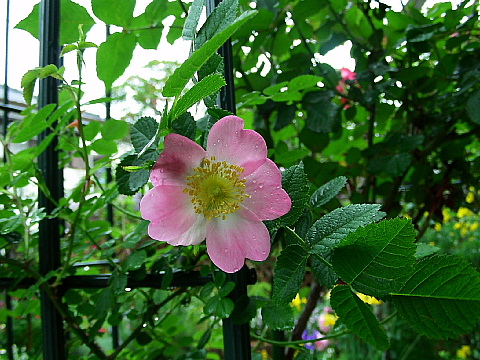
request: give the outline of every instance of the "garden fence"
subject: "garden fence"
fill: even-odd
[[[43,344],[43,359],[60,360],[69,358],[66,347],[66,335],[62,316],[57,310],[50,296],[42,289],[40,294]],[[43,67],[50,64],[60,65],[59,29],[60,25],[60,0],[42,0],[40,4],[40,26],[39,37],[40,43],[39,66]],[[61,221],[58,217],[46,218],[41,221],[39,229],[39,273],[44,275],[61,267]],[[249,324],[238,325],[226,318],[223,323],[225,358],[229,360],[247,360],[251,358]],[[59,167],[59,155],[54,140],[41,155],[38,164],[53,199],[57,200],[63,197],[64,170]],[[5,83],[3,87],[3,99],[0,108],[3,112],[2,127],[4,135],[11,120],[18,117],[23,108],[20,104],[11,101],[10,97],[14,91],[9,87],[8,78],[10,65],[9,54],[10,0],[7,0],[5,16],[6,31],[5,52]],[[67,277],[55,295],[57,301],[62,301],[62,295],[69,289],[102,288],[109,286],[110,275],[80,275]],[[220,93],[219,100],[221,108],[235,112],[235,103],[233,81],[233,62],[231,52],[231,45],[227,42],[220,50],[225,62],[225,77],[227,84]],[[38,107],[42,108],[48,104],[58,103],[58,81],[51,76],[41,80],[39,84]],[[246,285],[256,282],[256,273],[251,269],[244,267],[240,272],[229,275],[229,280],[235,282],[236,286],[231,296],[234,301],[246,293]],[[198,273],[175,273],[171,283],[171,287],[183,287],[200,286],[210,281],[211,277],[203,277]],[[27,279],[17,282],[9,278],[0,278],[0,288],[5,291],[5,307],[12,308],[12,302],[8,292],[18,288],[26,288],[34,284],[33,280]],[[153,274],[140,281],[128,279],[127,286],[132,289],[141,287],[160,288],[162,276]],[[13,360],[14,328],[13,318],[8,317],[6,325],[7,355],[9,360]],[[47,215],[52,212],[56,206],[39,190],[38,206],[46,209]],[[221,0],[206,0],[207,13],[211,13]],[[119,347],[118,328],[112,327],[112,341],[114,347]],[[113,222],[113,215],[111,207],[107,213],[108,220]],[[40,134],[39,141],[49,135],[49,129]],[[110,104],[106,104],[106,118],[110,117]],[[78,266],[87,266],[101,265],[100,263],[83,263]],[[106,177],[111,179],[110,171],[106,171]]]

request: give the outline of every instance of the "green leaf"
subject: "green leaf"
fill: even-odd
[[[434,254],[441,250],[441,248],[434,245],[423,243],[418,243],[416,251],[415,256],[417,260],[419,260],[423,258]]]
[[[308,184],[306,175],[304,171],[304,166],[302,162],[301,164],[292,166],[282,173],[282,186],[291,198],[292,202],[291,211],[274,221],[281,226],[288,226],[294,224],[301,215],[308,200]]]
[[[61,9],[60,40],[60,45],[72,43],[78,40],[79,35],[78,31],[78,27],[81,23],[83,30],[86,34],[96,22],[94,20],[89,14],[87,10],[82,6],[70,0],[61,0]],[[39,4],[35,4],[31,13],[24,19],[19,22],[15,27],[17,29],[25,30],[37,39],[39,38]]]
[[[104,288],[96,299],[95,304],[93,315],[94,318],[99,318],[103,316],[109,312],[109,307],[113,304],[114,300],[114,295],[113,291],[111,287],[107,287],[109,288]]]
[[[307,255],[306,251],[299,245],[294,244],[286,247],[281,253],[278,258],[275,269],[275,274],[273,286],[273,292],[272,299],[279,304],[289,304],[295,297],[299,290],[304,277]]]
[[[133,13],[135,6],[135,0],[124,0],[120,1],[114,0],[92,0],[92,8],[93,12],[99,19],[107,24],[120,26],[121,27],[128,27],[131,23],[133,19]]]
[[[467,333],[475,326],[480,319],[480,275],[467,261],[454,256],[442,255],[435,255],[421,260],[416,264],[413,274],[408,278],[404,286],[397,292],[393,294],[393,302],[399,313],[416,331],[429,337],[442,339],[455,338],[462,334]]]
[[[223,297],[221,298],[228,296],[235,287],[235,283],[231,281],[228,281],[221,287],[218,293],[218,296]]]
[[[338,245],[340,241],[353,231],[360,227],[381,219],[385,213],[379,211],[381,206],[377,204],[354,204],[336,209],[317,220],[307,233],[307,241],[312,248],[317,244],[332,248]]]
[[[345,285],[339,285],[332,290],[330,300],[332,307],[343,323],[355,334],[379,350],[385,350],[389,348],[389,341],[385,331],[381,326],[369,306],[365,303]]]
[[[60,57],[62,57],[66,54],[72,51],[77,50],[78,50],[78,46],[75,44],[66,44],[62,49],[60,55]]]
[[[479,124],[480,124],[480,90],[477,90],[477,91],[470,95],[470,96],[467,102],[467,112],[470,118],[474,123]]]
[[[40,75],[40,70],[38,68],[27,71],[24,75],[21,80],[21,86],[23,89],[23,96],[25,100],[26,104],[30,106],[33,98],[33,94],[36,82]]]
[[[200,48],[207,40],[212,38],[216,34],[224,29],[234,22],[238,11],[239,4],[239,0],[224,0],[218,4],[213,11],[208,17],[203,25],[196,35],[194,43],[194,49],[196,50]]]
[[[215,35],[209,40],[199,49],[197,50],[179,67],[175,71],[167,81],[163,90],[163,95],[167,97],[177,97],[182,91],[187,83],[193,76],[203,65],[235,32],[239,28],[247,22],[250,18],[256,14],[256,11],[246,11],[239,16],[235,21],[223,30]]]
[[[206,304],[204,308],[204,312],[209,315],[215,315],[221,318],[226,318],[230,315],[234,308],[234,304],[232,300],[228,298],[224,297],[223,298],[217,295],[209,299]]]
[[[359,228],[354,232],[349,233],[334,250],[332,258],[333,267],[342,280],[349,284],[358,291],[371,296],[381,296],[396,291],[401,288],[406,277],[412,272],[415,261],[415,233],[411,220],[397,218],[390,220],[385,220],[378,223],[370,224],[363,228]]]
[[[158,159],[160,153],[155,149],[148,149],[139,157],[136,155],[129,155],[124,158],[116,168],[115,176],[119,192],[125,195],[133,195],[148,182],[151,170],[144,168],[148,162],[152,163]],[[123,168],[129,166],[140,166],[141,170],[130,172]]]
[[[130,131],[130,136],[132,144],[136,152],[138,153],[142,152],[147,145],[151,143],[150,147],[155,148],[157,147],[157,143],[151,141],[156,137],[159,125],[157,121],[151,117],[142,117],[133,124]]]
[[[114,81],[120,77],[128,66],[132,58],[136,43],[135,35],[132,33],[125,33],[115,33],[109,36],[106,41],[101,44],[97,50],[96,61],[97,74],[100,80],[104,82],[107,89],[110,89]]]
[[[184,40],[194,40],[195,35],[197,26],[201,15],[203,10],[204,0],[194,0],[191,6],[184,25],[182,36]]]
[[[288,85],[288,89],[291,91],[297,91],[311,88],[312,87],[316,87],[319,82],[323,81],[323,78],[313,75],[301,75],[294,78],[290,81]]]
[[[328,288],[332,288],[336,284],[338,280],[338,276],[332,268],[328,266],[325,262],[318,258],[320,257],[331,263],[332,249],[325,247],[323,247],[322,251],[320,250],[321,246],[317,246],[316,250],[316,254],[311,258],[311,267],[314,274],[316,278],[320,285],[323,285]]]
[[[106,140],[118,140],[123,139],[127,135],[129,130],[129,126],[127,122],[113,119],[108,119],[103,125],[101,131],[102,138]]]
[[[218,74],[213,74],[206,77],[196,84],[183,95],[175,104],[172,108],[169,114],[170,120],[174,120],[202,99],[218,91],[222,87],[226,85],[226,83],[222,75]]]
[[[102,155],[109,156],[117,152],[118,150],[116,142],[112,140],[101,139],[97,139],[91,144],[91,148],[99,154]]]
[[[136,251],[132,253],[126,258],[122,264],[122,269],[125,271],[130,271],[139,269],[145,262],[147,257],[145,250],[139,250],[141,251]]]
[[[162,26],[161,22],[165,19],[166,16],[171,15],[177,16],[170,11],[168,11],[169,3],[162,0],[154,0],[149,3],[145,10],[145,12],[136,17],[132,25],[135,27],[148,27],[155,26],[160,27]]]
[[[96,121],[93,121],[88,124],[89,125],[84,126],[84,132],[85,140],[90,141],[92,141],[99,132],[100,132],[101,128],[101,123]]]
[[[19,143],[27,141],[32,139],[46,129],[55,119],[51,118],[47,119],[52,113],[56,107],[56,104],[48,104],[36,113],[31,113],[24,117],[20,125],[20,130],[12,141],[14,143]]]
[[[197,123],[189,112],[185,112],[175,120],[172,124],[172,130],[176,133],[187,137],[192,140],[195,140],[197,127]]]
[[[127,287],[128,277],[126,274],[115,271],[112,275],[110,279],[110,283],[113,293],[117,295],[122,293],[124,292],[126,287]]]
[[[150,49],[154,50],[158,48],[161,38],[163,30],[164,29],[160,29],[152,28],[153,29],[142,30],[136,31],[135,34],[137,35],[137,39],[138,43],[142,48],[146,49]]]
[[[212,332],[212,328],[210,326],[202,335],[196,347],[198,349],[203,349],[207,344],[210,340]]]
[[[79,41],[78,45],[78,49],[81,50],[83,50],[89,48],[99,48],[97,47],[99,46],[92,42],[83,41]]]
[[[52,64],[50,64],[42,68],[38,68],[39,72],[40,70],[39,77],[41,79],[50,76],[58,72],[59,69],[58,69],[56,65]]]
[[[284,305],[274,304],[270,304],[263,307],[261,311],[262,319],[267,326],[271,329],[276,330],[289,330],[293,328],[294,324],[294,316],[292,307],[288,304]]]
[[[331,180],[316,190],[312,195],[310,199],[310,205],[314,208],[320,207],[325,204],[338,194],[343,187],[344,187],[347,182],[347,177],[341,176]]]

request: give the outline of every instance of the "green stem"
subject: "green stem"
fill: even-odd
[[[295,237],[302,246],[306,246],[306,244],[305,240],[298,235],[294,230],[287,226],[285,228],[289,233]]]
[[[12,198],[19,212],[21,220],[24,230],[24,235],[23,235],[25,250],[25,258],[29,260],[30,246],[30,230],[28,224],[28,220],[30,212],[30,208],[28,211],[24,211],[25,207],[23,203],[22,198],[18,195],[16,186],[12,186],[12,191],[8,193]],[[4,149],[4,154],[6,162],[10,169],[12,165],[11,153],[6,143],[2,140],[0,140]],[[10,170],[9,172],[10,183],[13,184],[14,182],[14,175]],[[2,189],[6,192],[8,190]]]
[[[307,246],[307,245],[306,241],[297,234],[294,230],[287,226],[285,229],[298,240],[299,244],[305,247]],[[319,254],[313,253],[312,255],[319,259],[321,261],[326,265],[333,270],[333,265],[321,256]]]
[[[263,342],[284,347],[298,347],[305,344],[310,343],[316,342],[316,341],[333,339],[350,333],[350,330],[346,329],[337,333],[329,335],[324,336],[316,339],[308,340],[285,341],[280,341],[268,339],[264,337],[259,336],[252,332],[250,333],[251,337]]]
[[[77,113],[78,128],[82,146],[81,152],[85,165],[85,178],[79,201],[79,205],[76,211],[75,217],[71,224],[71,227],[68,234],[69,239],[67,251],[65,259],[65,263],[60,274],[57,277],[54,285],[57,285],[65,275],[68,270],[72,257],[75,237],[76,229],[81,217],[83,205],[84,205],[90,182],[90,168],[88,154],[88,150],[84,133],[83,128],[80,99],[81,100],[82,69],[83,59],[81,50],[77,50],[77,67],[79,78],[77,92],[76,94],[70,86],[68,86],[73,96]]]

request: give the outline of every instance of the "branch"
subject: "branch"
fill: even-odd
[[[296,341],[302,339],[302,334],[306,328],[308,322],[313,312],[317,305],[320,295],[322,288],[317,281],[314,281],[311,287],[306,306],[300,316],[294,329],[292,333],[292,341]],[[286,360],[292,360],[295,353],[295,348],[289,348],[287,353]]]

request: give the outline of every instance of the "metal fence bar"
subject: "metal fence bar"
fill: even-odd
[[[40,67],[52,64],[59,65],[59,57],[60,51],[59,40],[60,18],[60,0],[42,0],[40,4],[40,27],[39,31],[40,49]],[[66,360],[65,337],[62,318],[51,300],[43,290],[41,294],[41,306],[43,353],[44,359],[53,360]],[[61,264],[60,239],[61,222],[58,217],[51,218],[47,217],[39,223],[39,270],[42,275],[59,268]],[[56,137],[38,159],[39,167],[51,196],[55,201],[63,197],[63,171],[59,167],[59,155],[57,149],[57,140]],[[58,103],[58,80],[51,77],[40,80],[39,87],[38,105],[40,109],[50,103]],[[43,193],[39,190],[39,207],[45,208],[48,215],[54,210],[56,205],[49,200]],[[44,140],[51,132],[47,130],[38,136],[39,142]]]
[[[3,100],[4,104],[2,104],[3,116],[3,135],[6,135],[9,122],[9,113],[11,110],[9,104],[9,84],[8,80],[9,60],[9,43],[10,11],[10,0],[6,1],[5,17],[5,56],[4,81],[3,94]],[[8,360],[14,360],[13,346],[14,344],[14,326],[12,317],[8,316],[6,319],[7,349],[7,356]],[[6,290],[5,295],[5,305],[7,310],[12,310],[12,299]],[[3,157],[3,161],[6,161],[6,154],[7,149],[4,149]],[[9,256],[8,252],[5,256]]]
[[[98,288],[97,289],[108,287],[111,281],[112,274],[101,274],[99,275],[75,275],[64,278],[62,282],[62,292],[71,289]],[[169,286],[173,288],[180,287],[190,287],[201,286],[213,281],[212,275],[202,276],[198,271],[186,272],[175,272]],[[126,287],[131,289],[140,288],[155,288],[160,289],[163,279],[163,274],[148,274],[143,280],[137,280],[128,276]],[[36,280],[32,278],[25,278],[19,281],[17,278],[10,278],[0,277],[0,289],[9,289],[14,283],[16,288],[27,288],[36,284]],[[245,268],[245,277],[246,283],[243,285],[253,285],[256,281],[256,270]]]
[[[250,329],[249,324],[235,324],[228,318],[223,320],[224,350],[226,360],[251,360],[251,346]],[[223,57],[224,67],[224,77],[226,81],[226,85],[221,89],[218,102],[221,108],[229,111],[234,114],[236,113],[236,108],[234,78],[234,67],[231,42],[229,39],[219,50],[219,54]],[[236,285],[230,296],[235,301],[247,297],[247,284],[251,283],[249,279],[249,271],[245,265],[238,273],[228,274],[227,281],[233,281]],[[223,0],[206,0],[207,17],[214,9]]]

